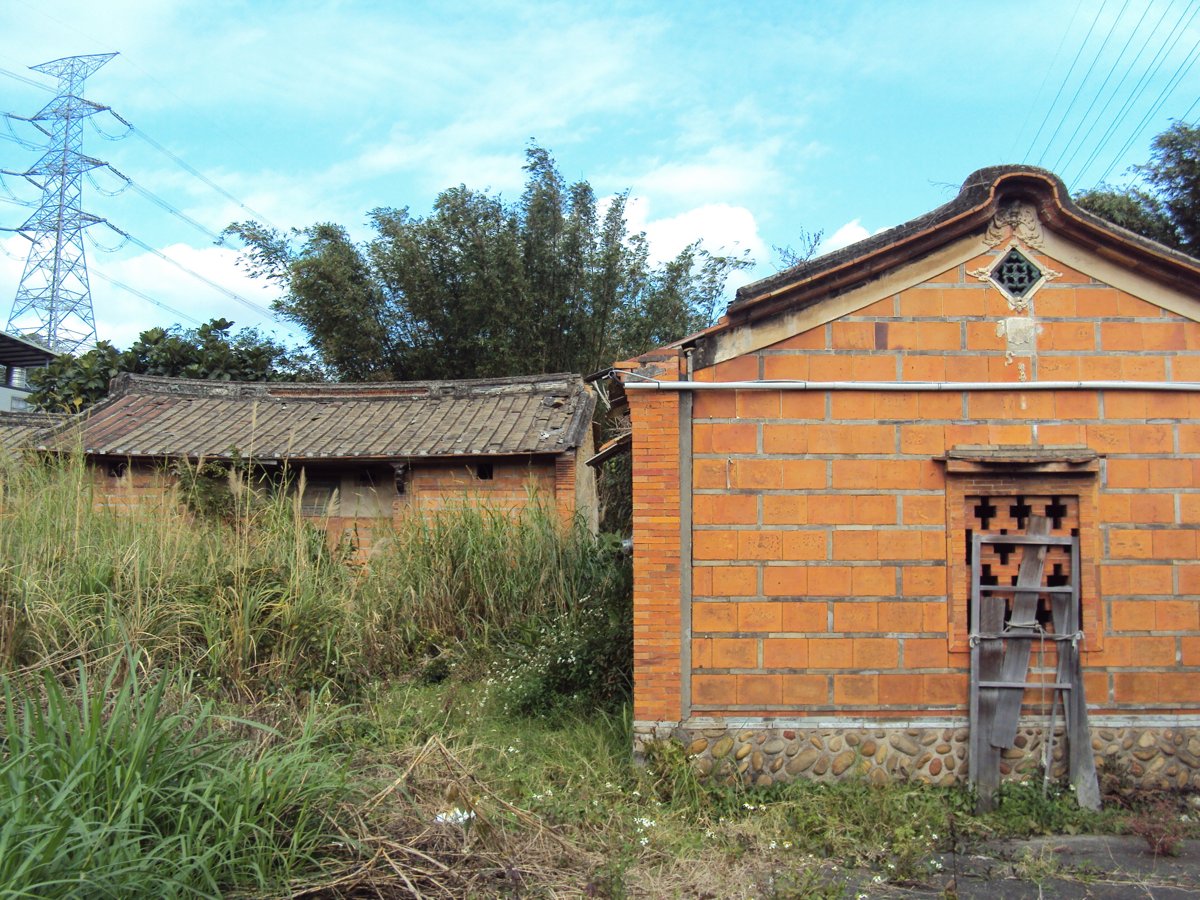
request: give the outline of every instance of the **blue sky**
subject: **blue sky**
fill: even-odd
[[[215,232],[232,220],[258,215],[283,228],[336,220],[364,238],[366,213],[376,206],[405,206],[422,215],[440,190],[458,183],[518,195],[524,149],[531,138],[552,151],[567,179],[587,178],[600,195],[631,190],[631,219],[664,258],[696,238],[715,250],[748,251],[760,264],[747,278],[774,272],[773,246],[793,244],[802,230],[824,230],[830,248],[906,220],[948,200],[971,170],[1000,162],[1036,162],[1056,170],[1073,190],[1123,178],[1125,168],[1148,157],[1150,139],[1176,118],[1200,119],[1200,38],[1198,0],[1072,0],[1032,2],[549,3],[289,2],[118,0],[104,4],[62,0],[54,4],[6,4],[0,15],[0,69],[54,86],[26,67],[67,55],[118,51],[120,55],[89,79],[87,97],[112,108],[238,201],[216,191],[136,135],[113,141],[86,127],[84,152],[110,162],[147,191]],[[131,244],[111,253],[88,246],[99,335],[124,346],[143,328],[179,319],[102,278],[105,274],[197,320],[219,315],[287,335],[278,325]],[[274,291],[239,275],[235,254],[133,190],[111,198],[85,182],[85,208],[257,304],[269,303]],[[0,301],[6,313],[21,273],[25,241],[0,239]],[[4,110],[29,116],[53,94],[2,74]],[[3,139],[0,168],[23,170],[38,154]],[[0,224],[13,228],[29,213],[13,203],[0,203]],[[7,177],[18,198],[36,199],[34,188]],[[123,129],[103,115],[95,121],[110,138]],[[108,248],[119,240],[101,227],[90,234]],[[118,185],[99,172],[99,188]]]

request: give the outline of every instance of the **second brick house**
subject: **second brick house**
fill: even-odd
[[[706,331],[615,367],[631,411],[634,494],[636,740],[682,739],[703,772],[767,782],[787,777],[913,777],[948,783],[1041,764],[1071,769],[1082,785],[1098,759],[1137,780],[1200,785],[1200,262],[1109,225],[1074,206],[1057,177],[1032,167],[998,167],[973,173],[952,202],[911,222],[741,289],[722,320]],[[1052,714],[1075,730],[1047,747]]]

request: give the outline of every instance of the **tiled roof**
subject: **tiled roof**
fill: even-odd
[[[595,399],[577,375],[559,374],[488,380],[351,384],[235,383],[123,375],[114,380],[109,397],[59,433],[52,443],[56,449],[76,442],[75,427],[81,431],[83,451],[92,455],[206,458],[238,456],[265,459],[396,459],[428,457],[557,453],[577,447],[589,427]]]
[[[13,412],[0,412],[0,453],[8,455],[37,445],[43,432],[60,425],[65,421],[65,416],[47,413],[11,411]]]

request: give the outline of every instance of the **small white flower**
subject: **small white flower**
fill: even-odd
[[[884,879],[882,875],[876,875],[872,879],[872,883],[879,884],[883,883]]]
[[[644,836],[640,838],[639,842],[642,847],[647,846],[649,842],[649,838]]]

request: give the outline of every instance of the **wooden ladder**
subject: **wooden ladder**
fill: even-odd
[[[1060,701],[1064,710],[1064,726],[1069,753],[1068,774],[1081,807],[1099,809],[1100,797],[1092,752],[1080,658],[1080,585],[1079,538],[1050,535],[1049,519],[1032,515],[1025,535],[976,533],[972,537],[970,642],[971,658],[969,780],[976,787],[980,812],[994,808],[1000,777],[1001,752],[1014,746],[1025,689],[1050,690],[1050,724],[1045,736],[1047,776],[1053,764],[1053,743],[1056,729],[1055,714]],[[981,556],[983,544],[1020,545],[1022,554],[1015,586],[981,585]],[[1057,646],[1057,669],[1054,683],[1027,681],[1033,641],[1053,641]],[[1045,557],[1050,546],[1067,546],[1071,561],[1070,584],[1051,587],[1042,586]],[[1038,600],[1043,594],[1049,597],[1054,632],[1046,632],[1037,621]],[[1012,608],[1007,623],[1005,595],[1012,594]]]

